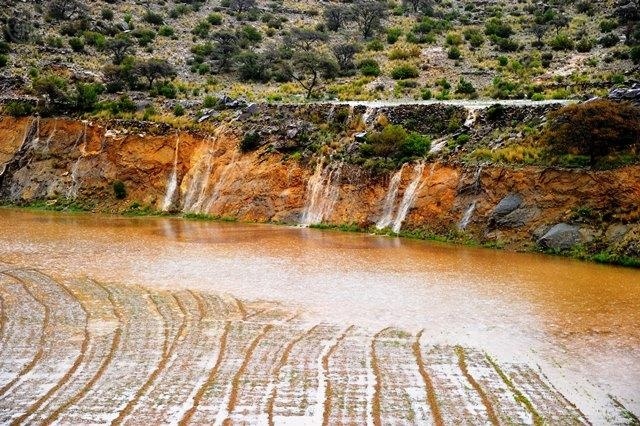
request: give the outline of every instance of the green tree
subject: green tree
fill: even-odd
[[[322,78],[329,79],[333,78],[338,74],[339,67],[336,61],[324,53],[315,51],[295,51],[291,59],[284,61],[284,72],[293,80],[299,83],[306,91],[306,98],[310,99],[314,90],[320,82]]]
[[[363,38],[368,39],[374,36],[382,27],[382,21],[387,18],[388,6],[386,2],[375,0],[356,0],[351,9],[352,15],[356,23],[359,28]]]

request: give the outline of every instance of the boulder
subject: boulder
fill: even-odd
[[[617,242],[623,239],[625,235],[629,230],[629,226],[622,224],[611,224],[607,229],[605,233],[605,237],[606,241],[611,242]]]
[[[565,223],[560,223],[555,225],[538,240],[538,244],[545,248],[560,250],[568,250],[582,241],[582,236],[579,227]]]
[[[515,193],[511,193],[503,198],[495,207],[489,219],[489,227],[515,228],[523,226],[540,213],[540,210],[536,207],[522,207],[523,200],[521,195]]]
[[[537,216],[540,214],[540,209],[536,207],[522,207],[515,210],[503,216],[495,217],[493,224],[498,227],[505,228],[516,228],[524,226]]]
[[[522,198],[519,194],[511,193],[503,198],[496,206],[493,211],[492,216],[495,218],[504,216],[514,211],[520,207],[522,203]]]
[[[615,100],[621,100],[630,101],[640,105],[640,84],[637,83],[627,88],[617,88],[613,90],[609,93],[609,98]]]

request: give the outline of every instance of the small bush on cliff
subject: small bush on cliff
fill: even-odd
[[[33,105],[27,102],[17,101],[11,101],[6,104],[3,109],[5,113],[11,116],[15,117],[19,117],[28,116],[32,114],[34,110]]]
[[[367,136],[365,144],[361,145],[360,152],[363,157],[376,157],[404,159],[423,156],[427,154],[432,143],[428,137],[415,132],[409,133],[400,125],[387,125],[381,131],[372,133]]]
[[[602,99],[579,104],[569,105],[550,113],[547,127],[541,136],[543,141],[549,145],[556,153],[564,154],[585,155],[589,157],[591,166],[594,166],[599,159],[613,152],[620,152],[637,148],[640,143],[640,108],[630,103]]]
[[[243,152],[247,152],[251,151],[255,149],[259,146],[260,142],[260,136],[258,132],[247,132],[243,138],[240,143],[240,150]]]
[[[124,183],[120,180],[115,180],[113,183],[113,189],[116,199],[121,200],[125,199],[127,195],[126,189]]]

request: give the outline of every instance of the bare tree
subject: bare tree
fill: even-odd
[[[148,83],[148,87],[152,88],[156,80],[175,76],[176,73],[174,68],[166,59],[153,58],[148,59],[136,62],[135,67],[135,73],[140,76],[146,79]]]
[[[334,59],[321,52],[311,51],[298,51],[293,54],[291,59],[285,61],[283,70],[289,77],[299,83],[306,91],[306,99],[311,98],[313,91],[320,82],[321,78],[333,78],[337,75],[338,69],[338,65]]]
[[[371,38],[375,33],[381,29],[382,25],[382,21],[386,18],[388,6],[385,2],[377,0],[358,0],[353,4],[352,9],[353,16],[362,34],[365,39]]]
[[[333,46],[332,49],[333,53],[336,58],[341,71],[344,73],[354,69],[355,65],[353,61],[355,54],[361,51],[361,46],[357,44],[353,43],[341,43]]]
[[[113,59],[113,63],[117,65],[121,63],[127,55],[134,51],[133,42],[128,36],[124,35],[120,35],[107,41],[105,48],[107,51],[111,52]]]
[[[324,15],[325,23],[329,31],[337,31],[344,26],[346,21],[350,18],[350,12],[348,8],[342,5],[328,5],[324,10]]]

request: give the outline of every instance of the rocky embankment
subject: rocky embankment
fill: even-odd
[[[120,121],[89,122],[63,118],[0,119],[0,194],[5,203],[27,204],[43,200],[52,205],[72,201],[98,211],[122,212],[134,205],[172,212],[198,213],[247,221],[341,225],[348,224],[371,229],[375,227],[425,236],[445,236],[518,250],[542,249],[617,256],[632,259],[640,257],[640,165],[604,171],[489,165],[464,166],[447,147],[447,154],[439,152],[448,135],[463,132],[471,135],[470,145],[483,138],[503,139],[518,136],[511,131],[495,137],[501,121],[490,121],[486,109],[436,105],[386,107],[376,110],[344,105],[317,105],[302,107],[251,106],[237,113],[236,119],[211,127],[212,131],[187,131],[156,123]],[[415,127],[434,138],[433,153],[429,160],[410,162],[390,174],[376,175],[348,159],[361,134],[382,113],[389,121]],[[550,106],[527,107],[513,106],[502,112],[505,123],[539,120]],[[247,131],[260,134],[258,148],[242,153],[238,148]],[[357,115],[359,124],[346,126],[351,130],[331,133],[327,129],[333,121],[352,122]],[[335,139],[319,147],[312,136],[321,131]],[[113,192],[116,181],[122,182],[127,196]]]

